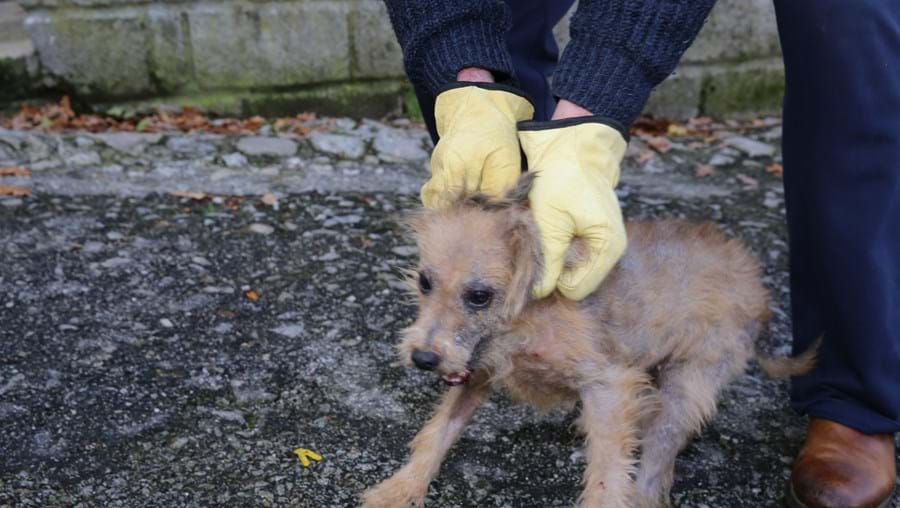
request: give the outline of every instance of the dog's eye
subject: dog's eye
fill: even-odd
[[[491,291],[485,290],[470,290],[465,295],[465,301],[468,306],[474,308],[484,308],[489,304],[492,298],[493,294]]]
[[[418,281],[420,290],[424,295],[430,292],[432,288],[431,282],[427,275],[420,272]]]

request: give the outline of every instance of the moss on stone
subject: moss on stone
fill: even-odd
[[[400,80],[386,80],[382,81],[359,82],[316,86],[293,91],[226,91],[205,93],[185,94],[140,101],[109,103],[102,105],[101,109],[119,108],[135,111],[150,111],[163,107],[177,107],[192,106],[217,115],[238,116],[262,115],[267,116],[287,116],[306,111],[312,111],[326,115],[358,117],[380,117],[390,113],[397,113],[401,111],[404,95],[409,90],[408,83]]]
[[[0,59],[0,103],[25,98],[33,91],[31,85],[32,82],[28,74],[26,58],[17,58],[15,59]]]
[[[420,104],[414,91],[410,89],[403,95],[403,112],[405,116],[414,121],[419,122],[424,122],[424,119]]]
[[[738,66],[725,72],[710,73],[705,79],[702,92],[701,111],[705,114],[716,116],[734,113],[775,113],[781,110],[784,91],[784,70],[779,64],[765,65]]]

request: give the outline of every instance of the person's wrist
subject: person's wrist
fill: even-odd
[[[562,98],[558,103],[551,120],[559,120],[571,118],[576,118],[580,117],[593,116],[592,112],[576,104]]]
[[[495,83],[491,72],[477,67],[468,67],[461,70],[457,74],[457,81],[466,82]]]

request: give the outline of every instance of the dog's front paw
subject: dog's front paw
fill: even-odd
[[[390,478],[365,492],[362,497],[362,508],[420,508],[424,506],[424,500],[427,493],[427,484],[423,484],[419,481],[412,480],[398,475]]]

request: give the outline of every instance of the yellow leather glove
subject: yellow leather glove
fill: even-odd
[[[462,193],[482,192],[491,195],[500,195],[515,185],[522,172],[521,155],[516,132],[517,122],[531,119],[535,109],[522,93],[506,86],[494,84],[461,82],[444,89],[436,98],[435,109],[436,127],[439,137],[431,158],[431,179],[421,188],[421,199],[426,208],[444,208]]]
[[[542,242],[543,262],[542,273],[533,290],[534,297],[543,298],[557,289],[568,299],[582,300],[597,288],[624,252],[627,243],[624,225],[617,197],[613,190],[618,181],[621,162],[628,144],[623,136],[624,128],[609,126],[612,122],[594,117],[585,117],[551,122],[525,122],[519,125],[519,138],[529,164],[529,170],[538,173],[529,197]],[[575,236],[585,239],[589,250],[589,257],[575,266],[564,269],[565,254]]]

